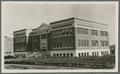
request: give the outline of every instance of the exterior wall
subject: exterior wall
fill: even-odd
[[[102,56],[108,54],[110,54],[109,45],[109,34],[106,35],[108,36],[101,36],[101,31],[104,31],[108,33],[107,26],[108,25],[94,22],[81,19],[74,18],[70,18],[70,19],[63,20],[51,23],[51,28],[52,28],[50,33],[51,37],[51,41],[50,46],[51,52],[53,52],[59,55],[58,53],[60,52],[61,54],[62,52],[63,51],[76,50],[76,54],[74,56],[78,57],[78,53],[83,53],[88,54],[84,52],[89,52],[87,53],[91,56]],[[59,35],[59,32],[63,30],[67,30],[70,26],[71,27],[73,31],[71,32],[74,33],[70,36],[63,36]],[[80,28],[84,28],[88,30],[88,33],[86,34],[80,34],[78,33],[79,29]],[[85,43],[83,43],[81,44],[86,44],[87,42],[87,45],[79,46],[79,42],[81,42],[81,41],[78,40],[82,40],[82,42],[83,42],[83,39]],[[69,48],[67,47],[67,43],[65,42],[68,42],[68,44],[72,44],[73,46],[73,48]],[[97,35],[94,35],[93,30],[95,30],[96,31],[97,29]],[[54,45],[58,46],[57,45],[58,43],[59,45],[58,45],[59,47],[58,48],[54,48]],[[62,47],[62,46],[66,46],[66,48],[64,47]],[[62,45],[62,43],[63,43],[65,44]],[[61,45],[60,47],[60,42],[61,44]],[[56,34],[56,38],[55,36]],[[52,53],[51,55],[53,55]],[[70,25],[71,24],[73,25]]]
[[[49,54],[53,57],[75,57],[76,55],[76,54],[75,50],[58,50],[56,51],[50,51],[51,53]]]
[[[109,36],[107,28],[107,25],[105,24],[98,23],[85,20],[81,19],[74,18],[71,18],[67,19],[55,22],[50,23],[50,26],[47,25],[43,23],[37,28],[32,30],[32,32],[27,33],[26,29],[14,32],[14,51],[18,53],[16,54],[20,54],[18,52],[24,53],[25,52],[29,52],[29,54],[30,56],[38,54],[43,55],[45,54],[46,55],[50,53],[51,56],[61,56],[59,57],[65,56],[78,57],[82,55],[82,56],[86,55],[87,56],[101,56],[110,54],[109,45]],[[24,45],[24,49],[22,50],[18,49],[17,45],[18,46],[23,47]],[[81,31],[84,29],[85,30],[83,35]],[[24,40],[22,40],[18,41],[16,40],[20,38]],[[104,31],[104,35],[103,33]],[[29,38],[28,36],[29,34]],[[30,55],[31,54],[33,55]]]
[[[24,55],[26,58],[26,54],[23,54],[21,53],[28,52],[28,47],[27,49],[28,45],[27,42],[28,44],[28,35],[30,31],[31,30],[23,29],[21,30],[15,31],[14,34],[14,51],[15,55],[18,54],[22,54],[24,58]],[[20,56],[22,55],[18,55],[18,57]]]
[[[52,34],[51,38],[51,42],[50,45],[51,43],[50,47],[51,45],[51,50],[56,50],[54,51],[61,50],[75,50],[75,46],[74,42],[75,44],[74,39],[74,28],[65,28],[67,29],[62,29],[54,31],[51,32],[51,36]],[[55,34],[59,32],[61,32],[62,35],[62,31],[66,31],[64,30],[68,30],[68,34],[57,36],[59,37],[55,37]],[[70,29],[71,31],[72,32],[69,31]]]
[[[51,25],[50,23],[51,27],[50,36],[51,34],[50,39],[50,51],[56,51],[71,50],[75,50],[75,41],[74,38],[75,40],[74,26],[73,28],[74,21],[71,19],[70,18],[68,22],[68,20],[57,22],[51,23]]]
[[[32,31],[33,32],[29,33],[29,39],[28,44],[29,52],[32,52],[27,56],[41,56],[45,54],[46,55],[50,54],[49,53],[48,51],[49,47],[48,42],[50,42],[49,39],[50,41],[49,36],[49,25],[47,25],[43,23],[44,24],[41,24],[38,28],[32,29]]]
[[[78,53],[85,53],[87,56],[87,52],[90,56],[95,56],[93,55],[95,51],[96,53],[96,55],[99,56],[104,56],[102,55],[101,54],[102,51],[104,54],[104,50],[106,54],[110,54],[109,45],[109,35],[105,36],[101,36],[101,31],[104,31],[108,33],[106,25],[93,23],[79,20],[78,20],[76,21],[75,22],[75,39],[76,47],[76,51],[77,51],[79,52],[75,55],[78,56]],[[86,32],[85,33],[81,33],[81,32],[84,28],[84,32],[86,28]],[[93,29],[95,33],[94,35],[93,33]],[[104,42],[105,45],[103,45],[103,40]]]
[[[108,49],[79,49],[77,50],[76,51],[76,57],[91,56],[102,56],[109,55],[110,54],[110,50]]]

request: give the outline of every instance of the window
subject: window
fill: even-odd
[[[78,45],[80,48],[81,44],[81,40],[78,40]]]
[[[74,54],[70,53],[70,56],[73,57],[73,55]]]
[[[57,58],[59,56],[58,52],[57,54]]]
[[[87,56],[89,56],[89,53],[87,51]]]
[[[96,37],[98,35],[98,31],[93,29],[91,29],[91,35],[95,35]]]
[[[79,56],[80,58],[80,53],[78,54]]]
[[[60,55],[61,56],[62,56],[61,52]]]
[[[69,29],[69,34],[72,34],[72,29]]]
[[[100,31],[100,35],[103,36],[108,36],[108,32],[106,31]]]
[[[83,56],[84,56],[83,52],[82,55]]]
[[[86,28],[78,28],[78,34],[88,34],[88,29]]]
[[[53,54],[54,58],[56,55],[57,54]]]
[[[89,40],[78,40],[78,44],[79,48],[81,46],[89,46]]]
[[[65,53],[63,53],[64,58],[65,57]]]
[[[68,58],[69,57],[69,53],[67,53]]]
[[[93,57],[94,56],[94,52],[92,52]]]
[[[101,46],[108,46],[108,41],[101,41]]]
[[[98,40],[92,40],[92,46],[98,46]]]
[[[62,34],[64,37],[65,33],[65,30],[62,30]]]

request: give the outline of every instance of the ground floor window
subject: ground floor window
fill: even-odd
[[[85,53],[78,53],[78,55],[79,57],[84,56],[89,56],[89,53],[87,52],[83,52]]]
[[[99,55],[98,52],[92,52],[92,56],[98,56]]]
[[[108,51],[101,51],[101,55],[104,55],[102,56],[107,55],[109,54]]]
[[[73,57],[73,53],[57,53],[55,54],[54,52],[53,56],[56,57]]]

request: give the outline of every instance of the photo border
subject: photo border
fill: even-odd
[[[119,48],[118,48],[118,30],[119,30],[118,23],[119,21],[118,21],[118,17],[117,17],[117,20],[116,20],[117,26],[116,25],[117,35],[116,38],[117,39],[116,42],[117,42],[116,48],[118,48],[116,51],[117,54],[116,54],[117,56],[116,56],[116,59],[118,59],[118,56],[119,54],[118,54],[118,50]],[[1,46],[3,48],[4,46],[3,44],[4,44],[4,37],[3,36],[4,36],[4,32],[3,32],[3,26],[1,25],[1,35],[2,37],[1,37],[1,40],[2,42],[1,42]],[[4,59],[3,55],[1,54],[2,58],[1,58],[1,70],[2,70],[2,72],[4,72],[4,73],[13,73],[13,71],[11,72],[10,70],[9,72],[5,72],[5,71],[3,71],[3,67],[4,66],[3,63],[4,63],[4,60],[3,59]],[[41,72],[35,72],[35,73],[53,73],[54,72],[54,73],[57,73],[59,69],[60,70],[59,68],[58,70],[52,72],[50,72],[51,71],[46,69],[45,72],[43,72],[41,71]],[[22,70],[22,73],[31,73],[31,71],[28,71],[28,70]],[[62,72],[59,72],[59,73],[68,73],[67,69],[65,72],[62,71]],[[76,73],[81,73],[78,71],[77,72],[75,71],[73,72],[73,69],[71,73],[73,73],[76,72]],[[95,73],[95,72],[99,72],[99,71],[89,71],[91,73],[91,72],[94,72]],[[118,9],[116,14],[117,14],[117,16],[118,16]],[[118,70],[118,65],[115,66],[117,67]],[[118,61],[115,62],[118,64]],[[3,49],[1,51],[3,53]],[[46,1],[46,2],[49,2],[49,1]],[[50,1],[50,2],[53,2],[53,1]],[[1,22],[2,22],[2,19],[1,19]],[[88,70],[88,69],[85,69],[85,70]],[[47,70],[48,72],[46,72],[46,70]],[[119,70],[115,71],[116,72]],[[25,1],[23,1],[24,3]],[[84,2],[83,0],[82,2]],[[86,0],[85,2],[87,2]],[[29,70],[31,70],[30,68]],[[89,70],[91,70],[90,68]],[[15,71],[14,73],[16,73]],[[86,73],[88,73],[87,71]],[[5,2],[6,0],[4,1]],[[15,1],[18,2],[18,1]],[[57,2],[57,1],[54,1]],[[2,18],[2,15],[1,15]],[[83,72],[83,71],[80,71]],[[72,2],[73,3],[73,1]],[[92,3],[91,1],[90,1]],[[1,4],[2,5],[2,3]],[[118,5],[119,6],[119,4]],[[2,8],[1,9],[2,10]],[[38,69],[40,71],[40,70]],[[30,1],[29,1],[30,2]],[[36,1],[35,1],[36,2]],[[39,1],[40,2],[40,1]],[[43,2],[43,1],[42,2]],[[59,1],[60,2],[60,1]],[[80,2],[80,1],[79,1]],[[89,1],[88,1],[89,2]],[[97,1],[98,2],[98,1]],[[104,1],[105,2],[105,1]],[[115,2],[115,1],[114,1]],[[88,3],[89,4],[89,3]],[[1,23],[2,24],[2,23]],[[118,27],[118,28],[117,27]],[[64,69],[65,70],[65,69]],[[81,69],[80,69],[81,70]],[[21,71],[21,70],[20,70]],[[35,70],[36,71],[36,70]],[[24,71],[24,72],[23,72]],[[109,71],[108,71],[109,72]],[[34,72],[33,72],[34,73]],[[85,72],[84,73],[85,73]]]

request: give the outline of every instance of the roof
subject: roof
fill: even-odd
[[[22,29],[20,30],[14,31],[14,33],[17,32],[23,31],[27,29]]]
[[[70,17],[72,18],[68,18],[66,19],[53,22],[49,23],[52,24],[59,23],[59,22],[72,20],[79,20],[87,22],[99,24],[104,25],[108,25],[106,24],[101,23],[88,20],[78,18],[74,17]]]

